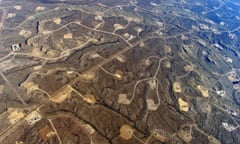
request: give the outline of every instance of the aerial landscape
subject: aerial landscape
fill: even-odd
[[[0,0],[0,140],[0,144],[240,144],[240,0],[234,0],[77,0]]]

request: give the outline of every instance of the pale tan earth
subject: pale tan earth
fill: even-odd
[[[238,144],[239,138],[239,93],[240,87],[238,83],[240,75],[238,53],[238,19],[237,3],[233,0],[223,2],[219,0],[209,3],[191,0],[178,1],[116,0],[47,0],[29,0],[13,1],[5,0],[0,3],[1,16],[0,77],[0,144],[43,144],[47,143],[56,144],[163,144],[221,144]],[[221,21],[215,22],[215,14]],[[231,18],[227,15],[231,13]]]
[[[119,93],[117,102],[120,104],[122,104],[129,105],[130,103],[129,99],[127,98],[127,94],[120,94]]]
[[[189,104],[181,98],[180,99],[179,97],[178,102],[180,109],[180,111],[188,112],[189,110]]]
[[[64,39],[72,39],[73,37],[72,33],[66,33],[68,34],[64,34]]]
[[[2,94],[4,89],[4,85],[0,85],[0,94]]]
[[[55,18],[53,21],[54,23],[60,25],[61,23],[61,18]]]
[[[20,5],[16,5],[13,7],[17,10],[21,10],[22,8],[22,6]]]
[[[66,99],[71,97],[72,89],[69,87],[65,87],[65,89],[61,91],[56,93],[53,97],[50,98],[50,100],[56,103],[61,103],[65,101]]]
[[[175,93],[181,93],[182,92],[181,83],[179,82],[174,82],[173,85],[173,89]]]
[[[24,112],[22,110],[11,108],[8,109],[9,116],[8,114],[8,118],[11,124],[14,124],[25,116]]]
[[[122,125],[120,129],[120,137],[125,140],[128,140],[132,138],[133,136],[134,130],[128,125]]]
[[[203,97],[208,97],[209,96],[209,92],[208,89],[203,86],[199,85],[197,87],[198,89],[201,93]]]
[[[30,36],[31,36],[32,32],[28,30],[24,30],[24,29],[20,31],[19,34],[20,35],[26,38]]]
[[[37,11],[42,11],[46,9],[47,8],[42,6],[38,6],[34,9]]]

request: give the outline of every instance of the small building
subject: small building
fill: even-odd
[[[55,135],[55,133],[47,124],[46,126],[40,129],[39,132],[41,138],[45,141],[46,141],[51,138],[51,137]]]
[[[21,45],[19,44],[13,44],[11,47],[11,49],[13,52],[18,51],[22,50],[21,49]]]

